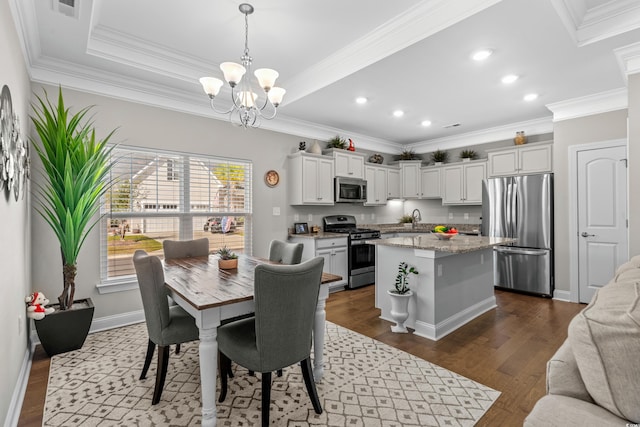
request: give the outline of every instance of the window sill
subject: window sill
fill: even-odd
[[[104,294],[113,293],[138,289],[138,284],[137,280],[135,276],[130,276],[125,278],[117,279],[111,279],[97,284],[96,287],[99,293],[100,294]]]

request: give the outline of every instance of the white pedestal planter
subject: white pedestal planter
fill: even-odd
[[[391,297],[391,309],[390,314],[392,318],[397,324],[391,327],[392,332],[399,333],[408,333],[408,331],[404,324],[409,316],[408,305],[413,292],[411,291],[404,294],[400,294],[390,291],[386,291]]]

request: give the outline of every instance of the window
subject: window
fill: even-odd
[[[184,153],[152,151],[136,148],[119,146],[113,151],[114,165],[111,178],[114,184],[103,199],[101,245],[101,293],[112,283],[135,281],[135,271],[132,260],[133,253],[139,249],[158,256],[163,257],[162,240],[185,240],[206,237],[210,240],[210,250],[214,251],[223,246],[227,246],[237,253],[250,253],[252,204],[251,199],[252,165],[250,161],[191,155]]]

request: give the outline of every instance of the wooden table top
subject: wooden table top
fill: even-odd
[[[165,278],[165,284],[195,308],[199,310],[230,304],[253,299],[254,295],[254,270],[258,264],[275,264],[268,260],[244,255],[240,255],[238,259],[238,268],[231,270],[222,270],[218,268],[218,257],[214,256],[185,258],[163,261]],[[341,276],[323,272],[322,277],[322,284],[334,282],[341,280]]]

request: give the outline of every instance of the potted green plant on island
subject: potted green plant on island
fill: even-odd
[[[413,225],[414,218],[410,215],[408,214],[404,214],[403,216],[398,219],[400,220],[398,220],[401,225],[402,223],[404,227],[409,227]]]
[[[477,153],[473,150],[462,150],[459,156],[462,161],[468,161],[473,160],[477,158]]]
[[[225,269],[223,270],[232,269],[236,269],[238,262],[238,256],[233,252],[226,246],[222,246],[224,247],[219,248],[216,253],[220,258],[218,261],[218,265],[220,269]]]
[[[437,165],[447,162],[448,158],[449,157],[448,152],[438,149],[432,153],[431,156],[431,160]]]
[[[413,294],[409,286],[409,275],[412,274],[418,275],[420,273],[413,266],[409,266],[406,262],[403,261],[399,263],[397,276],[396,277],[394,288],[387,291],[391,298],[391,309],[390,313],[396,324],[391,327],[392,332],[399,333],[407,333],[408,331],[404,324],[409,315],[408,310],[408,304],[410,299]]]
[[[32,106],[34,113],[31,117],[38,139],[30,138],[42,164],[41,174],[43,182],[35,182],[34,197],[37,211],[54,231],[60,245],[63,273],[63,289],[58,299],[57,312],[35,323],[39,337],[48,355],[56,354],[82,347],[90,326],[93,315],[93,304],[90,299],[83,300],[82,306],[89,310],[77,310],[74,306],[75,284],[78,256],[88,234],[100,220],[98,216],[101,198],[110,187],[109,177],[112,164],[111,153],[114,147],[107,144],[115,130],[101,140],[97,140],[92,120],[87,115],[92,107],[86,107],[73,114],[65,106],[61,87],[59,89],[57,105],[51,104],[45,91],[44,99],[36,95],[37,102]],[[85,311],[90,311],[88,324],[80,325],[79,317]],[[78,326],[80,338],[71,339],[71,329]],[[53,334],[53,342],[47,343],[49,331]],[[64,312],[77,313],[63,316]]]

